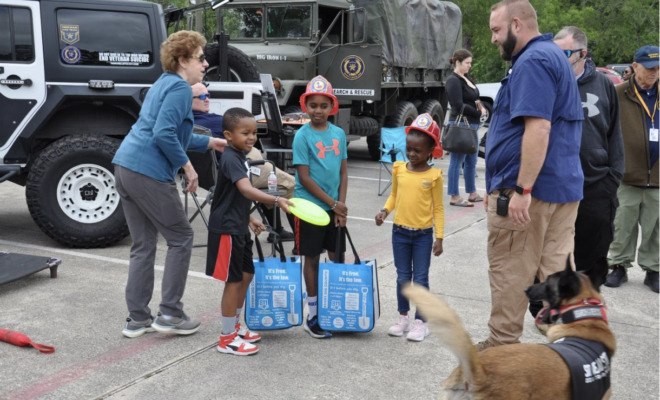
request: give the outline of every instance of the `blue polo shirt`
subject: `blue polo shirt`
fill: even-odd
[[[533,38],[526,46],[513,56],[511,73],[501,81],[502,86],[495,101],[493,115],[486,141],[486,184],[488,193],[500,189],[513,189],[517,183],[521,162],[521,148],[524,131],[524,117],[538,117],[551,121],[551,129],[546,158],[532,190],[532,197],[551,203],[567,203],[582,200],[584,179],[579,156],[583,115],[581,100],[573,70],[566,56],[554,42],[552,34],[545,34]]]

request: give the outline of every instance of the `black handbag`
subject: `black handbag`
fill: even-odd
[[[477,153],[479,144],[477,131],[470,126],[467,118],[463,116],[464,106],[461,109],[460,114],[457,116],[454,124],[449,124],[445,125],[444,133],[442,137],[442,146],[445,151],[458,154],[472,154]]]

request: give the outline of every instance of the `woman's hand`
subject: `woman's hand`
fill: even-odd
[[[258,236],[260,233],[266,230],[265,226],[262,221],[257,220],[253,218],[251,218],[249,224],[250,229]]]
[[[210,137],[208,148],[212,149],[216,151],[223,152],[228,142],[224,139],[216,138],[212,137],[211,139]]]
[[[443,252],[443,239],[441,238],[437,238],[433,246],[433,253],[435,257],[440,256]]]
[[[347,207],[344,202],[340,201],[336,201],[337,204],[333,211],[334,211],[335,214],[345,218],[347,217],[348,211]]]
[[[190,160],[183,167],[185,174],[186,183],[185,192],[190,193],[195,193],[198,187],[198,176]]]
[[[290,206],[295,206],[295,204],[291,202],[287,199],[283,197],[280,197],[277,201],[276,206],[278,207],[287,213],[291,213],[289,207]]]

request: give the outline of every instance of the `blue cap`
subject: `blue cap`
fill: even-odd
[[[660,60],[659,56],[660,50],[658,46],[646,45],[637,50],[634,58],[634,62],[638,63],[648,69],[660,66]]]

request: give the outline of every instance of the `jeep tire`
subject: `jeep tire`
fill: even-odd
[[[259,74],[255,65],[245,53],[238,49],[229,45],[227,49],[228,64],[230,77],[229,82],[260,82]],[[217,69],[219,57],[219,43],[212,43],[206,45],[204,52],[206,56],[206,59],[209,64],[208,71],[210,72],[212,80],[217,80]]]
[[[54,240],[69,247],[80,247],[84,248],[105,247],[117,243],[130,234],[115,186],[114,168],[111,162],[122,141],[98,134],[76,134],[59,139],[41,151],[30,168],[26,189],[26,195],[29,212],[40,229]]]

